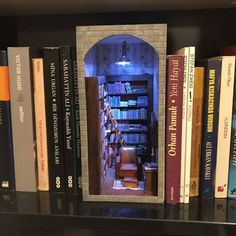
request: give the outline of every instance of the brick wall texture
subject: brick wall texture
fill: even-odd
[[[167,24],[142,24],[140,25],[111,25],[89,26],[78,26],[76,29],[77,59],[78,65],[78,75],[80,107],[81,138],[82,177],[83,183],[83,199],[86,201],[102,201],[125,202],[139,202],[160,203],[164,201],[164,196],[165,156],[165,91],[166,83],[165,79],[166,67],[166,51],[167,29]],[[120,34],[127,34],[141,39],[153,47],[157,53],[159,58],[158,79],[158,86],[159,90],[158,97],[159,101],[158,110],[159,117],[158,118],[158,196],[134,197],[117,196],[95,195],[90,195],[88,189],[89,179],[88,166],[88,150],[87,127],[87,119],[85,83],[85,64],[84,59],[86,55],[93,46],[101,40],[110,36]]]

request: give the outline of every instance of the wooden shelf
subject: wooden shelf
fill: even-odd
[[[137,108],[135,109],[139,108],[137,109],[145,108],[149,108],[146,106],[126,106],[128,107],[122,106],[111,106],[112,110],[113,108],[122,109],[132,109]]]
[[[135,143],[131,143],[125,142],[125,141],[124,139],[125,145],[147,145],[147,143],[139,143],[141,142]],[[119,145],[121,144],[117,143],[110,142],[107,144],[114,145]]]
[[[121,133],[146,133],[149,131],[145,130],[120,130]],[[110,133],[115,133],[115,131],[111,131]]]
[[[117,122],[125,121],[129,121],[137,123],[137,122],[144,123],[142,122],[147,122],[147,119],[117,119],[116,118]]]
[[[109,93],[106,95],[111,96],[146,96],[149,94],[145,92],[146,93]]]

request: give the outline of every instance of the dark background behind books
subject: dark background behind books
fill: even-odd
[[[66,45],[75,45],[75,26],[80,25],[123,24],[154,23],[168,23],[167,50],[167,54],[172,54],[178,49],[188,45],[196,45],[196,59],[219,55],[218,50],[223,47],[235,44],[236,38],[236,9],[214,9],[212,10],[202,10],[170,11],[154,12],[122,13],[90,14],[65,15],[31,16],[0,16],[0,34],[1,42],[0,46],[2,49],[8,46],[31,46],[35,49],[34,56],[37,56],[36,51],[44,46]]]

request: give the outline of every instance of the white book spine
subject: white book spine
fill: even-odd
[[[215,187],[215,198],[227,198],[228,180],[229,161],[230,147],[231,128],[232,118],[233,93],[234,84],[235,62],[235,56],[223,56],[222,59],[222,66],[221,75],[220,90],[219,113],[218,131],[217,150],[216,168]]]
[[[180,202],[183,203],[184,201],[184,195],[185,195],[184,190],[185,182],[184,184],[185,176],[185,155],[186,145],[185,147],[186,139],[186,128],[187,122],[186,124],[187,114],[186,110],[187,106],[187,97],[188,89],[187,85],[188,85],[187,81],[189,76],[189,69],[188,71],[189,63],[189,48],[187,47],[184,48],[177,51],[178,56],[179,55],[183,55],[184,57],[184,75],[183,94],[183,102],[182,121],[182,125],[181,144],[181,165],[180,192]]]
[[[186,139],[185,148],[186,146],[185,155],[185,165],[184,186],[184,203],[189,203],[189,197],[190,189],[189,191],[190,183],[190,179],[191,159],[191,150],[192,144],[191,146],[192,140],[192,119],[193,115],[192,113],[193,109],[193,105],[194,85],[194,76],[195,56],[195,47],[189,47],[189,74],[187,84],[188,82],[187,88],[188,86],[187,101],[187,107],[186,111],[187,115],[186,120]]]

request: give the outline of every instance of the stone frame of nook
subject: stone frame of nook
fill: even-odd
[[[110,25],[88,26],[77,26],[76,29],[77,63],[78,67],[78,80],[80,115],[81,145],[82,182],[83,186],[82,192],[84,201],[122,202],[156,203],[164,203],[165,182],[165,99],[166,81],[165,77],[166,73],[166,52],[167,30],[167,24],[141,24],[139,25]],[[87,123],[86,96],[85,85],[85,62],[84,60],[86,55],[93,46],[101,40],[110,36],[119,34],[127,34],[139,38],[152,46],[157,53],[159,58],[158,73],[158,89],[159,87],[158,96],[158,155],[158,196],[127,196],[105,195],[93,195],[89,194],[89,184],[88,161],[88,146]]]

